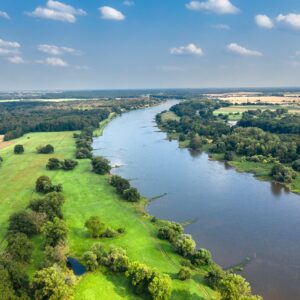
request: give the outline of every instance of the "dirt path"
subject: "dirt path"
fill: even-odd
[[[4,135],[0,135],[0,150],[5,148],[15,143],[12,141],[6,141],[8,142],[3,141],[4,137]]]

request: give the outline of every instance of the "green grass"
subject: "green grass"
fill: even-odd
[[[99,127],[94,132],[94,137],[99,137],[103,135],[103,132],[105,128],[110,121],[118,115],[115,113],[110,113],[109,117],[106,119],[99,123]]]
[[[75,143],[72,132],[63,132],[59,133],[39,133],[29,134],[14,141],[25,146],[25,155],[13,155],[13,145],[0,151],[4,161],[0,169],[0,189],[1,193],[0,204],[0,238],[3,239],[7,226],[8,217],[14,212],[24,209],[32,198],[38,196],[34,191],[34,186],[36,178],[41,175],[48,175],[55,184],[62,183],[64,187],[65,203],[63,209],[66,222],[69,229],[69,237],[70,255],[80,260],[83,253],[96,241],[88,236],[84,223],[90,216],[95,215],[99,216],[105,224],[115,229],[122,227],[126,227],[126,233],[116,238],[110,239],[100,239],[106,246],[113,245],[122,247],[127,250],[130,260],[137,260],[156,268],[174,278],[179,270],[182,258],[175,253],[173,248],[168,242],[160,240],[156,237],[157,230],[156,225],[150,222],[150,216],[144,213],[142,205],[134,205],[123,201],[109,184],[107,176],[101,176],[91,173],[90,160],[81,160],[74,171],[48,171],[45,167],[49,157],[68,158],[73,158],[75,153]],[[138,299],[132,292],[127,280],[122,277],[110,274],[94,273],[88,273],[80,279],[75,289],[75,299]],[[173,279],[173,290],[172,299],[182,299],[183,294],[185,299],[216,299],[217,294],[204,284],[203,277],[205,270],[200,271],[195,274],[195,279],[184,282]],[[34,241],[35,249],[32,262],[28,270],[31,277],[43,259],[41,237],[35,237]],[[51,143],[55,148],[55,153],[50,155],[37,154],[35,150],[37,146],[46,144]],[[100,298],[96,295],[103,295]]]
[[[166,111],[168,112],[163,113],[161,116],[163,122],[170,120],[172,120],[179,121],[180,119],[180,117],[175,114],[175,113],[171,111]]]

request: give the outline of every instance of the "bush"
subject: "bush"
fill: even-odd
[[[40,199],[32,200],[29,205],[29,209],[30,207],[34,212],[38,213],[42,213],[46,215],[46,216],[49,220],[53,220],[55,217],[62,218],[63,216],[62,210],[62,206],[64,202],[64,197],[62,193],[54,192],[47,194],[44,198]]]
[[[92,159],[92,163],[93,171],[97,174],[104,175],[109,173],[111,169],[111,167],[108,160],[102,157],[96,157]]]
[[[100,243],[96,243],[92,245],[91,250],[91,251],[96,255],[98,264],[100,264],[103,258],[106,254],[106,253],[102,244]]]
[[[292,163],[292,167],[295,171],[300,172],[300,159],[298,160],[297,160]]]
[[[67,238],[68,229],[64,221],[56,217],[57,218],[54,218],[53,222],[49,221],[43,226],[43,232],[45,236],[45,241],[46,245],[48,245],[54,247],[58,245],[59,244],[64,244]]]
[[[47,165],[46,166],[47,169],[50,170],[56,170],[61,169],[62,165],[59,159],[55,158],[50,158],[48,161]]]
[[[78,148],[76,151],[76,158],[79,159],[88,159],[92,158],[92,154],[90,150],[86,148]]]
[[[182,267],[179,271],[177,275],[178,279],[183,281],[191,278],[191,273],[190,269],[186,267]]]
[[[31,257],[33,249],[33,246],[31,242],[25,234],[21,233],[16,233],[14,234],[9,234],[7,238],[7,243],[6,252],[15,260],[22,263],[26,263],[30,262]]]
[[[111,238],[115,237],[119,235],[119,233],[113,229],[109,227],[101,234],[101,237],[106,238]]]
[[[118,228],[117,231],[119,234],[122,234],[126,232],[126,229],[122,227],[120,228]]]
[[[63,171],[64,170],[68,171],[69,170],[73,170],[78,164],[78,162],[74,160],[70,159],[66,159],[62,164]]]
[[[51,246],[46,246],[45,249],[44,253],[45,259],[45,266],[48,267],[53,266],[51,265],[56,264],[58,265],[62,268],[65,268],[67,261],[67,256],[69,252],[69,249],[67,245],[65,244],[59,244],[53,247]]]
[[[200,249],[194,253],[192,257],[192,263],[197,266],[206,266],[211,264],[212,262],[212,257],[211,252],[205,249]]]
[[[234,158],[234,153],[231,151],[226,151],[224,155],[224,160],[227,161],[232,161]]]
[[[92,251],[88,251],[84,253],[82,258],[85,265],[89,271],[95,271],[98,266],[97,257],[96,253],[95,255]]]
[[[3,159],[0,155],[0,166],[3,161]]]
[[[126,200],[130,202],[137,202],[139,201],[141,197],[137,189],[135,188],[130,188],[126,190],[125,190],[123,194],[123,195],[125,199]]]
[[[160,228],[159,228],[158,232],[158,236],[160,239],[169,240],[170,242],[174,242],[178,236],[179,235],[183,233],[183,228],[180,224],[173,222],[167,222],[167,224]]]
[[[108,267],[111,271],[116,272],[123,272],[127,271],[129,264],[129,259],[125,250],[121,248],[119,248],[111,247],[108,253],[106,254],[100,259],[101,263]]]
[[[22,212],[15,213],[10,216],[9,220],[8,231],[11,233],[23,233],[29,236],[32,236],[38,233],[38,229],[37,226],[34,221],[31,213],[26,211],[22,211]]]
[[[209,271],[205,277],[205,279],[210,287],[213,289],[218,289],[220,282],[224,277],[225,276],[225,272],[218,266],[214,265],[210,271]]]
[[[97,238],[101,236],[102,235],[105,228],[105,225],[103,224],[98,216],[92,216],[85,222],[85,226],[88,230],[88,231],[93,238]]]
[[[23,154],[24,153],[24,149],[23,145],[15,145],[14,149],[14,153],[17,154]]]
[[[129,181],[119,176],[115,175],[114,174],[111,178],[110,182],[112,186],[116,188],[117,192],[121,194],[126,190],[130,188],[130,184]]]
[[[53,185],[49,177],[47,176],[40,176],[36,181],[36,190],[37,192],[46,194],[52,192],[62,192],[63,190],[63,188],[61,184],[55,185]]]
[[[271,174],[270,174],[273,178],[274,180],[283,183],[290,183],[295,179],[297,175],[295,171],[292,168],[288,167],[285,166],[279,163],[275,164],[271,171]]]
[[[54,153],[54,147],[51,145],[49,144],[45,146],[41,146],[37,148],[37,152],[40,154],[50,154]]]
[[[191,235],[183,234],[181,234],[175,242],[175,247],[177,252],[184,257],[190,257],[194,254],[196,245],[195,241],[192,239]]]

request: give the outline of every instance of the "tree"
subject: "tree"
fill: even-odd
[[[15,145],[14,149],[14,153],[17,154],[23,154],[24,153],[24,149],[23,145]]]
[[[88,230],[90,234],[93,238],[97,238],[100,237],[103,232],[104,232],[105,226],[101,221],[99,217],[97,216],[92,216],[85,222],[85,226]]]
[[[181,234],[175,242],[175,246],[178,253],[182,255],[184,257],[189,257],[193,255],[195,251],[196,244],[191,235],[183,234]]]
[[[278,163],[273,166],[273,167],[270,174],[273,178],[275,180],[282,183],[290,183],[295,179],[297,175],[295,171],[292,168],[288,167],[287,167],[279,163]]]
[[[45,249],[44,253],[45,259],[45,266],[49,267],[55,264],[59,265],[62,269],[63,268],[66,266],[67,258],[69,251],[68,245],[64,243],[60,243],[62,244],[59,244],[54,247],[50,246],[46,246]]]
[[[46,194],[52,192],[62,192],[63,190],[63,188],[61,184],[55,185],[53,185],[49,177],[47,176],[40,176],[36,181],[36,191],[42,193]]]
[[[206,249],[204,249],[202,248],[195,252],[192,257],[192,263],[197,266],[206,266],[211,264],[212,262],[212,256],[210,252]]]
[[[126,190],[130,188],[130,184],[129,181],[119,176],[115,175],[113,175],[110,182],[112,186],[116,188],[117,192],[121,194]]]
[[[154,300],[167,300],[170,298],[171,294],[171,280],[169,276],[167,275],[163,275],[159,274],[159,275],[154,277],[150,283],[148,287],[148,289]]]
[[[78,164],[78,162],[74,160],[70,159],[66,159],[62,164],[62,165],[63,170],[70,171],[68,170],[73,170]]]
[[[225,274],[225,273],[219,266],[215,265],[213,265],[211,270],[209,271],[205,277],[206,280],[208,284],[212,289],[216,289],[219,287],[220,281],[224,278]]]
[[[38,213],[42,213],[46,214],[46,215],[49,220],[53,220],[55,217],[62,218],[63,216],[62,210],[62,206],[64,202],[64,197],[62,193],[54,192],[52,192],[47,194],[44,198],[40,199],[35,199],[30,202],[29,207],[30,208],[34,211]]]
[[[300,159],[297,160],[292,163],[292,167],[295,171],[300,172]]]
[[[177,275],[178,279],[182,280],[183,281],[191,278],[191,273],[190,269],[186,267],[182,267],[179,271]]]
[[[45,236],[45,241],[46,245],[48,245],[54,247],[59,244],[64,244],[66,240],[68,230],[66,225],[64,221],[56,217],[55,217],[53,221],[49,221],[45,224],[43,228],[43,232]]]
[[[123,272],[127,271],[129,264],[129,260],[126,252],[124,249],[115,247],[111,247],[108,253],[102,258],[101,262],[110,268],[111,271],[116,272]]]
[[[167,222],[163,227],[159,228],[158,233],[158,237],[161,239],[169,240],[170,242],[174,242],[177,238],[180,235],[184,232],[183,228],[180,224],[173,222]]]
[[[17,300],[18,298],[15,294],[12,284],[10,280],[10,277],[7,270],[2,266],[0,264],[0,279],[1,277],[0,284],[0,296],[1,300]]]
[[[104,175],[109,173],[111,169],[111,167],[108,160],[104,158],[99,156],[100,157],[95,157],[92,159],[92,163],[93,171],[97,174]]]
[[[45,146],[41,146],[37,148],[37,152],[40,154],[50,154],[54,153],[54,147],[51,145],[49,144]]]
[[[52,300],[64,300],[69,298],[71,294],[70,287],[66,284],[64,276],[60,269],[53,267],[49,267],[36,272],[34,276],[32,284],[32,288],[34,296],[34,299],[39,300],[49,299]]]
[[[96,243],[92,245],[91,250],[96,256],[97,257],[97,261],[99,264],[105,255],[106,257],[106,253],[102,244],[100,243]]]
[[[31,242],[25,234],[21,233],[16,233],[12,234],[9,234],[7,238],[7,243],[6,252],[15,260],[19,262],[26,263],[30,261],[33,249],[33,246]]]
[[[130,188],[126,190],[125,190],[123,194],[124,198],[128,201],[133,202],[137,202],[139,201],[141,197],[137,189],[135,188]]]
[[[89,271],[94,271],[98,267],[97,256],[96,254],[91,251],[88,251],[84,253],[82,258],[84,262],[85,265]]]
[[[56,170],[61,169],[62,165],[62,164],[59,159],[55,158],[50,158],[48,161],[47,165],[46,166],[47,169],[50,170]]]
[[[202,141],[199,135],[196,135],[191,139],[190,144],[190,148],[194,150],[200,150],[202,146]]]
[[[23,233],[29,236],[32,236],[38,233],[38,229],[34,221],[30,212],[26,211],[21,211],[23,212],[19,212],[12,214],[9,218],[9,220],[8,231],[12,233],[19,233],[17,232]]]
[[[224,155],[224,160],[227,161],[232,161],[234,157],[234,155],[232,151],[226,151]]]

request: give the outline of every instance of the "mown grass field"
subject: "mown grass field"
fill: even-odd
[[[100,176],[91,172],[90,160],[80,160],[77,168],[72,171],[47,171],[45,165],[50,157],[65,158],[74,158],[75,148],[75,142],[73,138],[73,132],[63,132],[59,133],[39,133],[29,134],[13,142],[17,144],[23,144],[26,152],[22,155],[13,155],[13,144],[1,150],[0,155],[5,159],[0,169],[0,239],[2,240],[6,230],[8,217],[14,212],[24,209],[31,199],[38,196],[34,191],[35,179],[41,175],[48,175],[55,184],[62,183],[64,187],[65,203],[63,208],[65,219],[69,229],[70,256],[80,259],[84,251],[88,250],[95,241],[89,237],[84,227],[84,223],[90,216],[95,215],[99,216],[105,224],[115,229],[122,227],[126,227],[126,233],[116,238],[99,240],[107,246],[111,245],[120,246],[127,250],[130,259],[139,261],[157,268],[162,272],[169,274],[173,280],[173,288],[172,299],[217,299],[218,295],[205,285],[203,278],[204,271],[194,272],[193,278],[185,282],[175,279],[180,267],[181,257],[176,255],[171,245],[164,241],[159,240],[156,236],[157,229],[148,215],[144,214],[142,205],[135,206],[120,199],[114,190],[109,184],[107,176]],[[80,278],[76,286],[74,296],[75,300],[122,299],[141,299],[133,293],[127,280],[124,277],[98,271],[93,273],[88,273]],[[35,248],[32,265],[28,268],[31,276],[43,259],[42,250],[42,241],[41,237],[34,238]],[[36,146],[51,143],[55,148],[55,153],[50,155],[36,154]]]

